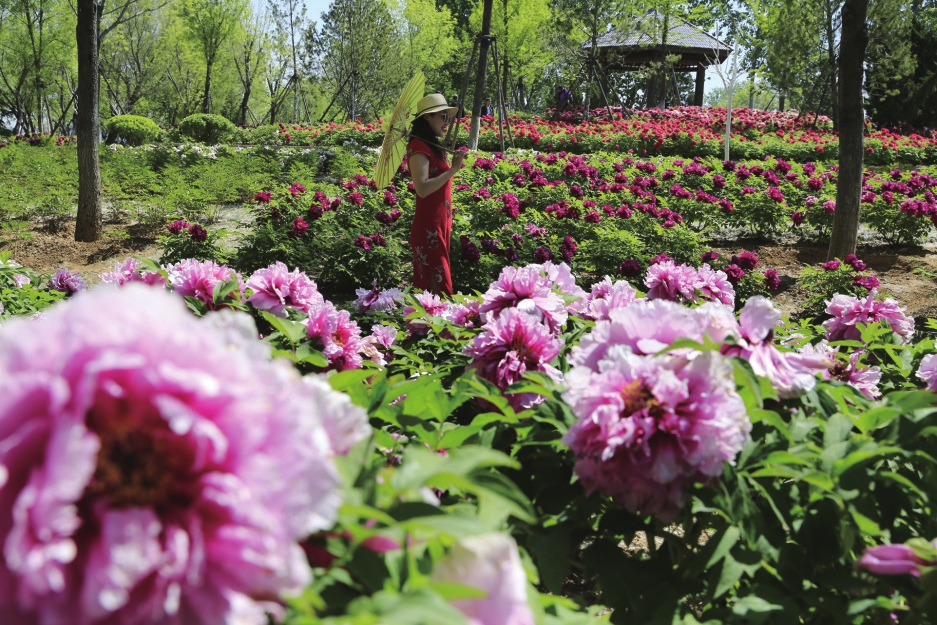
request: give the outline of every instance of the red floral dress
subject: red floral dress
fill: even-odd
[[[450,178],[443,187],[424,198],[416,196],[416,210],[410,236],[410,243],[413,255],[414,287],[427,290],[435,283],[436,290],[447,295],[452,295],[452,283],[450,269],[450,240],[452,224],[452,181]],[[436,155],[434,151],[420,139],[412,138],[407,147],[408,160],[415,153],[425,154],[429,160],[429,177],[433,178],[450,168],[448,163]]]

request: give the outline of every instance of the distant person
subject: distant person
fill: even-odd
[[[572,95],[570,91],[567,87],[560,85],[557,89],[556,96],[557,94],[557,106],[559,111],[562,112],[566,110],[570,107],[572,100]]]
[[[491,98],[485,98],[483,106],[481,107],[480,114],[482,117],[487,115],[491,116],[494,114],[494,110],[491,104]]]
[[[452,97],[452,101],[451,103],[452,107],[456,108],[458,110],[455,114],[455,118],[458,119],[462,117],[462,105],[459,98],[458,93]]]

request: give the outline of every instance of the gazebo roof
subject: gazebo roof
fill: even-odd
[[[597,38],[597,58],[606,69],[614,71],[636,71],[651,62],[658,61],[665,55],[681,55],[680,60],[675,63],[674,70],[679,71],[690,71],[725,61],[732,48],[728,45],[680,18],[671,15],[665,45],[661,45],[660,40],[655,41],[645,30],[639,27],[627,32],[611,29]],[[663,16],[654,10],[649,10],[644,21],[663,22]],[[587,41],[582,48],[592,47]]]

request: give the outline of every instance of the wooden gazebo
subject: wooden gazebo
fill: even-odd
[[[651,36],[648,31],[663,32],[664,17],[652,9],[647,14],[645,20],[654,22],[657,28],[642,28],[641,24],[628,32],[612,29],[597,38],[596,62],[607,72],[629,72],[640,71],[652,62],[662,62],[668,55],[681,57],[671,66],[674,72],[696,72],[694,104],[702,107],[706,67],[724,62],[731,51],[730,46],[679,18],[671,16],[666,20],[667,26],[665,35]],[[658,75],[652,75],[645,93],[655,93]],[[592,47],[590,41],[582,46],[587,50]]]

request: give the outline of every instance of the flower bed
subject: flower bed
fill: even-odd
[[[928,583],[934,553],[917,538],[937,535],[932,499],[934,409],[934,345],[892,299],[831,297],[823,324],[784,325],[769,299],[751,296],[736,316],[728,277],[661,259],[644,274],[646,296],[622,280],[579,285],[563,262],[506,267],[481,295],[444,301],[432,295],[362,288],[348,311],[325,300],[310,277],[279,262],[244,275],[210,261],[185,260],[162,267],[129,259],[101,277],[106,283],[28,319],[0,324],[0,415],[4,478],[0,491],[0,536],[6,545],[0,603],[23,623],[63,616],[88,622],[215,622],[227,617],[261,625],[270,613],[296,623],[381,622],[590,623],[606,605],[614,622],[743,623],[766,617],[832,622],[848,611],[852,622],[876,623],[895,612],[926,623],[932,613]],[[81,284],[61,274],[54,287]],[[644,549],[624,549],[642,534]],[[66,468],[70,479],[45,480]]]
[[[655,110],[607,113],[603,110],[595,110],[591,121],[583,122],[576,113],[557,120],[535,117],[509,117],[515,147],[546,152],[564,151],[581,154],[588,154],[601,151],[626,153],[638,156],[680,155],[685,158],[723,156],[726,110],[718,108],[678,107],[663,111]],[[779,157],[792,162],[838,161],[838,134],[832,131],[828,118],[813,119],[811,115],[800,116],[793,112],[773,112],[734,108],[731,154],[735,160],[762,159],[768,156]],[[236,141],[272,145],[343,145],[350,141],[374,147],[381,145],[383,134],[379,123],[331,123],[315,126],[281,124],[240,130]],[[867,132],[865,161],[869,165],[888,165],[894,163],[912,165],[937,164],[937,138],[932,130],[929,134],[902,134],[886,129],[871,129]],[[481,119],[478,148],[489,151],[501,150],[501,131],[495,117],[487,116]],[[465,118],[460,127],[460,137],[468,137],[470,119]]]
[[[771,234],[795,231],[819,238],[828,236],[835,210],[837,167],[814,163],[796,164],[781,159],[722,163],[714,159],[661,158],[646,160],[611,154],[519,154],[478,157],[454,179],[453,274],[456,285],[466,291],[483,290],[505,267],[554,260],[570,263],[576,276],[598,279],[605,275],[639,280],[652,260],[664,252],[677,261],[698,264],[710,232]],[[405,177],[398,177],[389,189],[377,191],[369,177],[360,174],[337,185],[319,185],[315,192],[295,188],[257,192],[252,229],[239,248],[235,265],[249,271],[278,259],[309,271],[328,289],[360,280],[393,287],[406,280],[409,251],[404,247],[414,211],[414,195]],[[908,171],[868,172],[864,185],[862,222],[888,242],[917,243],[929,234],[937,217],[937,169],[924,168]],[[746,297],[763,291],[763,266],[742,289]]]

